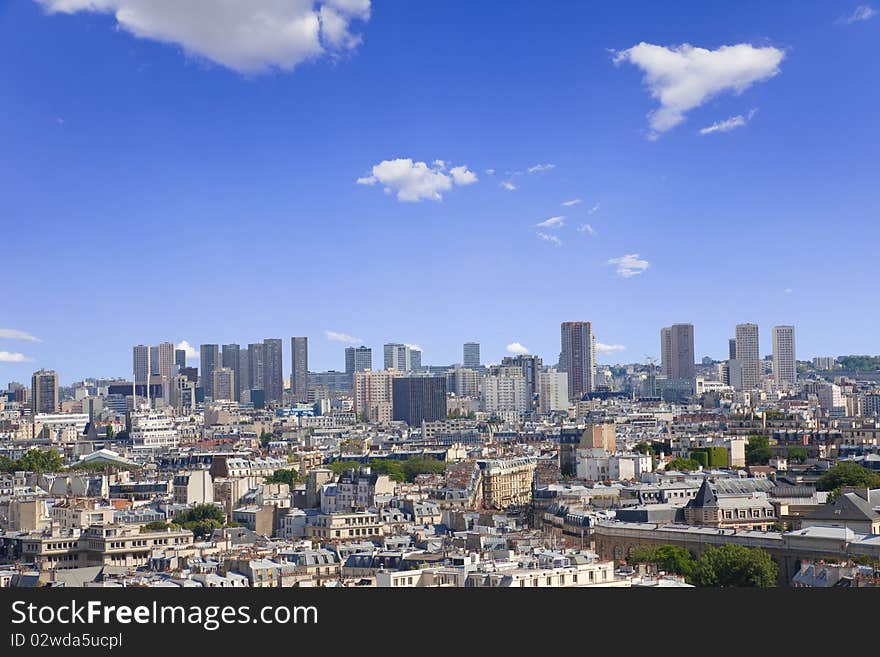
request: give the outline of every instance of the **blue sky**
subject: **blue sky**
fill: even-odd
[[[697,356],[725,357],[736,322],[759,323],[763,353],[769,353],[771,325],[796,324],[798,356],[878,352],[874,327],[880,318],[873,296],[878,238],[878,131],[880,14],[857,2],[391,2],[360,0],[291,1],[299,25],[320,25],[320,32],[304,38],[267,22],[254,42],[243,38],[236,12],[199,11],[203,3],[146,3],[142,0],[99,0],[110,12],[85,11],[85,0],[0,3],[0,238],[6,282],[0,313],[0,381],[25,380],[39,367],[55,368],[64,383],[90,376],[130,375],[132,344],[249,342],[283,336],[287,370],[290,335],[309,335],[311,369],[343,369],[343,342],[326,338],[328,331],[360,339],[377,353],[389,341],[419,344],[428,364],[459,362],[463,341],[481,341],[484,362],[498,362],[513,342],[555,364],[561,320],[591,320],[601,345],[624,347],[601,354],[602,362],[634,362],[659,353],[659,328],[674,322],[694,322]]]

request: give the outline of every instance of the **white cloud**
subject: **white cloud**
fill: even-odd
[[[629,254],[616,258],[608,259],[607,264],[611,264],[616,265],[616,273],[623,278],[629,278],[641,274],[651,265],[647,260],[640,259],[639,254]]]
[[[485,173],[490,176],[495,174],[495,169],[490,168],[485,170]]]
[[[547,228],[559,228],[565,225],[565,216],[553,216],[535,225],[538,227]]]
[[[254,73],[275,68],[288,71],[304,61],[324,56],[336,57],[355,48],[361,41],[361,37],[352,31],[352,22],[370,19],[371,0],[200,0],[35,0],[50,13],[74,14],[78,12],[109,13],[114,15],[118,26],[137,37],[179,45],[189,54],[206,59],[239,72]]]
[[[877,11],[868,5],[860,5],[850,14],[841,17],[835,22],[849,25],[857,22],[861,22],[869,20],[877,14]]]
[[[570,207],[581,203],[583,199],[577,198],[568,201],[564,201],[562,204],[563,206]]]
[[[422,351],[422,349],[420,345],[416,344],[406,344],[405,346],[412,350]]]
[[[626,347],[622,345],[616,344],[605,344],[597,342],[596,345],[596,352],[599,354],[607,354],[622,351],[626,349]]]
[[[187,361],[194,360],[198,360],[200,357],[200,352],[186,341],[187,340],[182,340],[176,345],[175,349],[181,349],[185,351],[186,355]]]
[[[19,340],[31,342],[42,342],[42,340],[24,331],[18,330],[16,329],[0,328],[0,339],[6,339]]]
[[[465,166],[453,167],[447,174],[444,166],[439,166],[437,160],[430,166],[424,162],[415,162],[409,158],[399,158],[392,160],[386,160],[372,167],[371,175],[356,179],[357,184],[368,185],[382,184],[386,193],[396,192],[399,201],[418,201],[425,199],[438,201],[442,200],[442,192],[447,192],[455,185],[464,186],[477,182],[477,176]]]
[[[746,116],[738,115],[715,123],[699,130],[699,135],[705,135],[720,132],[728,132],[740,127],[745,126],[753,117],[758,109],[752,109]]]
[[[458,166],[450,169],[450,173],[456,185],[464,186],[472,184],[478,181],[476,174],[471,171],[465,166]]]
[[[789,287],[790,288],[785,288],[784,291],[785,294],[791,294],[793,291],[793,289]]]
[[[509,353],[519,355],[526,355],[530,354],[530,350],[522,344],[518,342],[514,342],[507,345],[505,350]]]
[[[0,351],[0,362],[11,362],[9,363],[27,362],[32,360],[24,355],[25,354],[14,352]]]
[[[591,208],[588,212],[589,216],[594,214],[600,209],[600,205],[602,205],[598,202],[591,207]]]
[[[537,232],[536,235],[541,239],[545,241],[551,242],[557,246],[561,246],[562,242],[560,238],[555,235],[553,235],[541,232]]]
[[[324,331],[325,336],[328,340],[350,344],[362,344],[363,340],[360,338],[354,337],[345,333],[328,330]]]
[[[577,231],[582,233],[586,233],[590,235],[595,235],[595,231],[591,224],[585,223],[580,225],[577,229]]]
[[[545,163],[543,164],[538,164],[528,167],[527,171],[529,174],[545,172],[554,169],[557,165],[550,163]]]
[[[649,137],[653,139],[684,121],[686,113],[725,91],[740,94],[757,82],[768,79],[779,73],[779,66],[785,55],[782,50],[772,47],[757,47],[744,43],[710,50],[685,44],[671,48],[643,42],[628,49],[615,52],[614,64],[629,61],[644,72],[643,81],[653,97],[659,101],[660,107],[648,114],[650,129]]]
[[[500,183],[500,186],[505,189],[509,191],[512,191],[517,189],[516,185],[514,185],[512,181],[508,180],[507,180]]]

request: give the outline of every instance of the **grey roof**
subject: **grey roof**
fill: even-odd
[[[709,483],[708,478],[705,478],[698,492],[694,498],[688,502],[687,507],[691,508],[718,507],[718,501],[716,496]]]
[[[831,504],[820,505],[804,517],[815,520],[854,521],[869,521],[873,522],[880,520],[880,516],[865,499],[854,493],[843,493]]]

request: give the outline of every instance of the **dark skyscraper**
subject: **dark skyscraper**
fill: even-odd
[[[201,384],[206,398],[213,399],[213,377],[214,371],[220,364],[219,344],[202,344],[200,347],[200,366]]]
[[[32,378],[31,401],[33,415],[46,413],[53,414],[59,411],[58,377],[55,371],[49,371],[41,369],[33,374]]]
[[[590,322],[576,322],[562,322],[561,327],[561,350],[559,370],[568,373],[569,399],[573,401],[581,400],[585,393],[593,391],[595,384],[595,341]]]
[[[137,345],[133,347],[133,374],[135,384],[146,383],[148,379],[149,369],[148,361],[149,357],[150,347],[143,345]]]
[[[413,376],[394,378],[392,382],[392,393],[393,419],[407,422],[411,426],[420,426],[423,421],[429,422],[446,419],[446,377]]]
[[[295,400],[303,402],[307,401],[308,393],[308,337],[291,337],[291,390]]]
[[[729,338],[729,359],[732,360],[736,359],[736,338]]]
[[[241,362],[240,349],[240,345],[232,343],[223,345],[222,350],[222,367],[230,369],[233,373],[233,399],[240,402],[240,381],[241,373],[240,368]]]
[[[249,390],[262,390],[264,387],[264,361],[265,349],[263,343],[253,343],[248,345],[248,352],[247,382]]]
[[[283,369],[283,348],[281,339],[265,339],[263,342],[264,347],[263,364],[263,388],[265,392],[265,398],[267,402],[281,402],[283,397],[284,384]]]
[[[186,368],[186,351],[182,349],[176,349],[174,353],[174,362],[176,366],[180,369]]]

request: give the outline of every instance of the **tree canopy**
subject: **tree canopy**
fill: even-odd
[[[685,471],[696,471],[700,469],[701,465],[698,461],[692,458],[686,458],[678,457],[667,463],[666,470],[670,471],[674,470]]]
[[[175,514],[173,523],[193,532],[196,537],[203,537],[211,534],[213,530],[224,526],[226,518],[224,511],[219,507],[213,504],[197,504],[192,508]]]
[[[765,436],[757,435],[749,437],[745,450],[746,456],[746,463],[749,465],[766,465],[773,456],[773,452],[769,445],[769,439]]]
[[[866,468],[852,461],[840,461],[821,476],[816,484],[817,490],[838,492],[843,486],[854,486],[872,488],[880,488],[880,474]]]
[[[42,450],[38,448],[29,449],[20,459],[14,460],[4,456],[0,456],[0,471],[7,472],[23,471],[40,473],[60,471],[63,467],[63,462],[61,457],[56,450],[52,449],[48,450]]]
[[[688,583],[700,587],[775,587],[777,582],[778,567],[767,551],[756,548],[749,548],[734,544],[726,544],[719,547],[709,547],[699,559],[694,559],[691,553],[683,548],[666,544],[664,545],[643,547],[635,550],[629,560],[632,563],[651,563],[659,570],[683,576]]]
[[[729,543],[721,546],[708,548],[696,563],[690,583],[702,587],[754,587],[767,588],[777,586],[778,567],[768,552],[759,548],[749,548],[735,544]]]
[[[336,461],[329,466],[332,471],[338,475],[347,470],[356,469],[364,465],[368,465],[375,473],[388,475],[390,479],[399,482],[412,482],[420,474],[434,473],[438,474],[445,473],[446,463],[435,459],[420,457],[414,457],[405,460],[387,459],[370,459],[368,464],[363,464],[355,461]]]
[[[293,487],[295,483],[305,480],[295,469],[280,469],[264,479],[265,483],[283,483]]]

